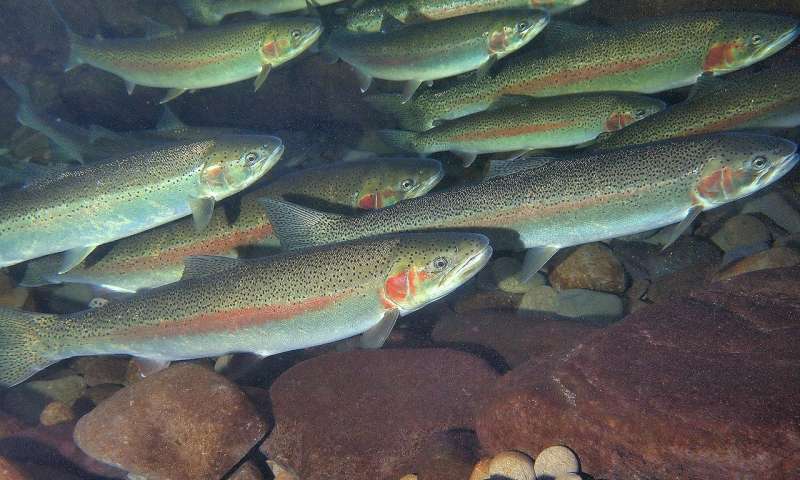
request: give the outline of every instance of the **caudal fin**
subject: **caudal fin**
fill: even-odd
[[[20,383],[56,361],[50,357],[55,352],[49,351],[52,347],[46,340],[58,316],[54,315],[27,312],[0,306],[0,386],[10,387]]]
[[[266,210],[267,215],[280,242],[283,249],[288,250],[294,250],[337,242],[334,234],[336,223],[345,218],[340,215],[321,212],[281,200],[269,198],[260,199]]]
[[[427,130],[433,127],[432,121],[424,119],[413,106],[413,102],[407,101],[402,94],[375,94],[364,97],[367,103],[373,108],[379,112],[394,116],[398,121],[401,127],[407,130],[416,131],[422,131]]]

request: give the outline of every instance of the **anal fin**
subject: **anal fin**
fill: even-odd
[[[263,64],[259,73],[254,82],[254,91],[258,91],[261,86],[262,86],[271,70],[271,64]]]
[[[209,223],[212,216],[215,203],[214,199],[211,197],[189,197],[189,204],[192,214],[194,225],[197,231],[202,231]]]
[[[140,377],[146,377],[165,369],[170,365],[170,361],[166,360],[162,360],[140,357],[134,357],[133,360],[139,370]]]
[[[178,88],[173,88],[168,90],[164,97],[159,101],[160,105],[166,103],[176,98],[185,93],[188,89]]]
[[[423,82],[422,80],[409,80],[405,82],[402,94],[403,98],[403,103],[407,103],[414,95],[416,91]]]
[[[671,230],[670,234],[666,242],[662,248],[662,252],[668,248],[673,243],[688,229],[697,217],[703,210],[703,206],[695,205],[689,209],[685,218]]]

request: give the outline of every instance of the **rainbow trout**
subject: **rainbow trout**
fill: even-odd
[[[178,6],[188,18],[196,23],[211,26],[216,25],[222,21],[224,17],[232,14],[246,12],[261,15],[270,15],[306,9],[310,6],[323,6],[339,2],[340,0],[221,0],[177,0]]]
[[[403,95],[404,101],[410,98],[421,83],[456,75],[484,67],[520,48],[534,38],[548,24],[549,16],[545,11],[529,10],[509,10],[474,14],[438,21],[415,25],[387,32],[356,34],[342,30],[332,33],[326,45],[326,52],[331,53],[351,65],[359,76],[362,92],[367,90],[373,78],[406,82]]]
[[[789,66],[777,66],[736,80],[706,79],[698,84],[689,99],[666,110],[629,129],[612,134],[600,140],[595,147],[605,149],[651,142],[670,138],[737,129],[788,128],[800,125],[800,72],[800,63]]]
[[[470,14],[507,9],[519,9],[532,8],[544,10],[551,14],[558,13],[586,2],[586,0],[406,0],[375,0],[351,10],[341,10],[345,17],[345,26],[350,31],[360,33],[380,31],[385,28],[387,22],[398,22],[406,25],[446,19]]]
[[[337,164],[297,171],[281,176],[270,184],[242,196],[237,213],[223,205],[216,207],[207,228],[198,233],[189,219],[184,219],[120,240],[104,255],[96,260],[91,257],[66,273],[57,273],[62,261],[59,254],[32,260],[28,263],[21,284],[27,286],[66,282],[85,283],[123,292],[134,292],[143,288],[152,288],[180,280],[184,270],[184,259],[189,256],[204,255],[216,255],[236,257],[238,247],[257,244],[278,247],[279,243],[272,233],[272,227],[258,198],[263,197],[281,198],[324,211],[350,212],[356,209],[380,208],[392,205],[402,200],[423,195],[436,185],[443,176],[443,169],[439,161],[419,158],[387,158]]]
[[[379,131],[380,137],[391,146],[404,150],[427,154],[443,151],[451,151],[464,159],[467,167],[473,162],[477,154],[553,148],[584,144],[594,140],[600,133],[616,131],[662,110],[665,106],[663,101],[635,94],[598,93],[544,98],[500,109],[481,112],[446,122],[430,130],[418,133],[394,130]]]
[[[313,44],[321,34],[322,26],[317,18],[279,18],[239,23],[150,38],[116,39],[90,39],[81,37],[72,32],[57,10],[53,8],[67,30],[71,48],[65,71],[85,63],[118,76],[125,81],[129,94],[138,85],[170,89],[160,103],[171,100],[187,91],[224,85],[255,77],[255,90],[263,84],[270,70],[298,56]]]
[[[681,222],[673,232],[673,240],[701,212],[738,199],[761,189],[779,179],[797,163],[797,145],[782,138],[750,134],[716,134],[679,139],[595,153],[584,153],[562,159],[524,159],[493,163],[492,178],[476,184],[468,184],[403,202],[387,208],[350,216],[322,213],[276,199],[263,199],[269,217],[284,248],[292,249],[393,232],[417,230],[462,229],[487,234],[496,249],[527,249],[522,278],[529,278],[560,248],[627,235]]]
[[[476,274],[488,261],[492,252],[488,239],[481,234],[440,232],[401,234],[368,239],[249,260],[231,259],[223,257],[189,257],[182,281],[144,292],[97,308],[66,315],[32,313],[5,308],[0,309],[0,385],[15,385],[58,360],[77,356],[120,354],[134,355],[161,366],[172,360],[216,356],[234,352],[249,352],[265,356],[327,343],[361,334],[361,346],[376,348],[382,345],[399,316],[412,312],[448,294]]]
[[[398,116],[406,122],[431,128],[436,121],[456,118],[487,109],[505,95],[524,95],[538,97],[601,91],[621,91],[653,93],[694,84],[703,73],[721,75],[749,66],[777,52],[793,41],[800,32],[798,20],[792,17],[751,13],[695,13],[633,22],[607,29],[572,35],[568,31],[579,27],[553,21],[554,37],[563,39],[550,47],[526,52],[510,59],[492,76],[465,78],[446,88],[435,88],[422,91],[410,102],[403,103],[394,95],[377,95],[367,98],[372,106],[380,111]]]
[[[140,151],[93,165],[69,171],[39,181],[5,196],[0,214],[0,266],[7,266],[48,254],[67,251],[60,273],[67,271],[82,261],[96,246],[138,233],[191,214],[199,228],[207,225],[213,211],[214,203],[244,189],[260,178],[278,161],[284,149],[279,138],[263,135],[230,136],[192,143],[178,143],[157,149]]]

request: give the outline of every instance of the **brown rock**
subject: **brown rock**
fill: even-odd
[[[491,308],[499,310],[511,310],[516,309],[520,302],[522,295],[509,293],[499,290],[493,291],[478,291],[456,301],[452,307],[454,311],[461,313],[467,312],[473,310],[482,310]]]
[[[555,318],[539,314],[517,314],[513,312],[498,312],[491,310],[469,312],[465,314],[452,314],[444,316],[435,327],[432,334],[434,341],[442,343],[477,344],[490,348],[498,353],[512,368],[531,359],[542,360],[559,356],[570,350],[587,336],[599,329],[585,322],[579,322]]]
[[[238,468],[228,479],[231,480],[263,480],[263,475],[259,469],[253,461],[248,461]]]
[[[71,407],[61,402],[56,401],[47,405],[40,415],[40,423],[45,426],[51,426],[71,421],[75,419],[75,415]]]
[[[474,413],[484,400],[497,374],[478,358],[463,352],[445,349],[388,349],[326,354],[298,364],[280,376],[270,389],[276,426],[262,448],[269,458],[295,471],[301,479],[395,480],[430,463],[432,452],[424,450],[435,434],[456,429],[472,429]]]
[[[601,243],[591,243],[579,247],[570,253],[549,272],[549,280],[552,286],[559,290],[572,289],[584,289],[615,293],[621,293],[625,291],[625,274],[622,264],[608,247]]]
[[[728,266],[716,274],[716,278],[719,280],[729,279],[742,274],[760,270],[794,266],[800,264],[800,254],[792,248],[784,247],[776,247],[742,259]]]
[[[504,376],[497,384],[492,403],[478,416],[477,431],[483,447],[492,452],[505,450],[538,451],[552,444],[565,444],[580,454],[583,469],[602,478],[675,478],[676,472],[683,478],[723,479],[740,478],[800,479],[800,403],[796,402],[800,377],[800,267],[751,273],[665,304],[648,306],[590,338],[569,353],[548,362],[530,361]]]
[[[148,377],[118,392],[80,420],[75,430],[75,440],[82,450],[98,460],[117,466],[137,475],[175,480],[188,479],[217,479],[235,465],[266,432],[266,425],[244,393],[223,377],[206,368],[191,364],[179,364]]]
[[[11,461],[1,456],[0,457],[0,479],[7,480],[30,480],[31,478],[21,468]]]

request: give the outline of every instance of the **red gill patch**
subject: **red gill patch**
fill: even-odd
[[[707,73],[716,71],[718,69],[730,65],[735,59],[735,53],[737,49],[741,48],[742,44],[736,40],[732,42],[719,42],[715,44],[710,48],[703,65],[703,71]]]

